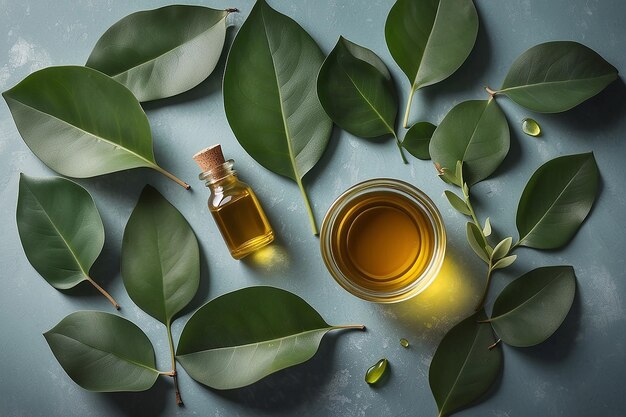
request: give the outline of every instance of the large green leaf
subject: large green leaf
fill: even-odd
[[[157,190],[150,186],[146,186],[141,194],[140,198],[128,221],[123,238],[121,268],[124,284],[132,300],[143,310],[168,326],[174,316],[191,301],[198,288],[200,275],[199,250],[196,236],[188,223],[179,211],[162,196]]]
[[[332,124],[318,100],[316,89],[316,78],[324,58],[322,51],[308,33],[296,22],[270,8],[264,0],[258,0],[237,35],[229,53],[224,76],[224,106],[229,123],[239,142],[252,157],[267,169],[296,181],[302,193],[309,215],[313,231],[317,235],[317,228],[302,181],[303,177],[320,159],[330,138]]]
[[[485,393],[495,381],[502,367],[502,351],[499,345],[489,349],[494,342],[493,333],[489,325],[477,323],[486,319],[485,311],[481,310],[455,326],[446,334],[437,349],[431,363],[429,371],[429,383],[439,411],[439,417],[446,416],[472,403]]]
[[[157,170],[183,186],[190,187],[160,167],[155,161],[152,146],[152,138],[148,120],[138,101],[128,89],[100,72],[86,67],[70,66],[46,68],[31,74],[14,87],[3,93],[22,138],[39,159],[54,170],[66,176],[84,178],[139,167],[147,167]]]
[[[456,71],[468,57],[474,45],[477,36],[479,23],[477,13],[472,0],[398,0],[390,10],[385,26],[385,36],[388,48],[393,58],[405,74],[411,84],[411,88],[404,121],[404,128],[408,127],[408,118],[413,94],[418,89],[444,80]]]
[[[104,229],[100,216],[93,200],[89,193],[79,185],[71,181],[60,177],[48,178],[36,178],[20,174],[19,191],[16,214],[17,226],[21,242],[28,260],[38,273],[56,289],[69,289],[84,281],[88,281],[100,291],[118,308],[117,304],[89,275],[89,271],[103,248],[105,236]]]
[[[177,349],[177,359],[193,379],[215,389],[231,389],[249,385],[272,373],[308,360],[314,355],[324,334],[330,330],[344,328],[362,328],[362,326],[329,326],[314,309],[298,296],[280,289],[269,287],[248,287],[219,297],[207,303],[194,313],[183,329]]]
[[[509,284],[500,294],[494,304],[492,315],[489,321],[499,338],[506,343],[513,346],[522,347],[532,346],[543,342],[555,332],[562,323],[570,310],[574,298],[576,286],[576,280],[573,268],[569,266],[554,266],[538,268],[527,273]]]
[[[429,148],[430,155],[434,163],[444,169],[454,172],[458,160],[463,162],[463,180],[472,185],[486,178],[494,172],[502,162],[508,153],[510,145],[510,134],[507,121],[502,111],[494,99],[465,101],[455,106],[445,117],[432,135]]]
[[[141,391],[149,389],[155,382],[159,374],[156,367],[154,350],[149,339],[136,325],[121,317],[107,313],[92,311],[79,311],[66,317],[53,328],[44,335],[55,357],[72,380],[86,390],[100,392]]]
[[[340,37],[336,45],[324,62],[320,70],[317,81],[317,90],[320,101],[326,112],[333,121],[343,129],[357,136],[367,138],[385,135],[395,135],[395,121],[397,114],[397,106],[395,88],[387,67],[374,52]]]
[[[85,66],[96,69],[110,76],[130,89],[140,102],[172,96],[193,88],[211,74],[217,63],[224,45],[226,29],[226,18],[231,10],[216,10],[205,7],[185,5],[172,5],[156,9],[137,12],[123,18],[108,29],[97,42]]]
[[[523,191],[518,207],[516,221],[520,237],[518,245],[531,247],[539,249],[555,249],[564,245],[571,240],[590,211],[596,196],[599,184],[599,174],[596,162],[592,153],[559,157],[545,163],[534,173]]]
[[[605,87],[617,78],[618,70],[610,64],[594,51],[584,45],[571,41],[553,41],[534,46],[518,57],[511,67],[500,90],[496,91],[497,94],[505,94],[518,104],[534,111],[548,113],[562,112],[572,108],[602,91]]]
[[[430,160],[429,145],[433,134],[436,129],[436,126],[428,122],[418,122],[412,126],[406,133],[401,145],[415,157],[422,160]]]

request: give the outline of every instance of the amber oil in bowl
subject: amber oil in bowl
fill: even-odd
[[[351,187],[332,204],[323,221],[320,238],[323,259],[331,274],[340,285],[352,294],[369,301],[388,303],[405,300],[421,292],[433,281],[440,269],[445,255],[446,233],[440,214],[433,202],[420,190],[407,183],[392,179],[373,179]]]

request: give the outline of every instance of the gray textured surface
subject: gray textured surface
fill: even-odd
[[[181,387],[187,408],[177,409],[169,380],[164,379],[148,392],[133,394],[96,394],[81,390],[63,372],[40,335],[69,313],[81,309],[112,311],[106,300],[87,287],[65,294],[51,288],[26,261],[17,236],[15,214],[18,174],[53,175],[28,149],[19,136],[4,102],[0,104],[0,250],[2,273],[0,336],[0,416],[156,416],[191,415],[216,416],[435,416],[437,411],[428,387],[428,366],[436,345],[447,329],[471,310],[483,282],[483,268],[464,240],[464,220],[449,209],[431,164],[413,159],[403,166],[394,143],[362,141],[336,129],[322,162],[305,178],[318,220],[339,192],[359,181],[381,176],[404,179],[424,189],[440,207],[449,233],[448,257],[443,272],[427,292],[408,302],[390,306],[375,305],[355,299],[335,284],[321,263],[317,238],[312,237],[297,186],[261,168],[239,146],[226,123],[220,90],[223,61],[214,74],[196,89],[184,95],[144,106],[152,125],[157,161],[195,187],[190,193],[152,171],[138,170],[79,181],[92,193],[101,212],[107,233],[106,245],[92,272],[123,305],[122,315],[139,324],[154,343],[161,369],[169,367],[165,328],[133,305],[125,292],[119,272],[121,233],[143,185],[153,184],[182,211],[198,235],[202,252],[202,284],[196,298],[173,327],[177,338],[189,313],[214,296],[246,286],[265,284],[285,288],[306,298],[331,323],[365,323],[368,331],[328,335],[315,359],[239,391],[215,392],[198,385],[181,370]],[[531,114],[501,99],[512,129],[512,151],[495,177],[475,187],[481,217],[489,213],[498,232],[514,234],[514,211],[524,183],[540,164],[559,155],[594,150],[604,182],[601,194],[588,221],[566,249],[547,253],[522,249],[515,268],[495,278],[494,291],[503,287],[510,279],[538,265],[573,264],[578,277],[578,293],[572,310],[562,328],[542,346],[523,350],[505,347],[505,368],[500,382],[488,400],[460,414],[466,416],[625,416],[626,398],[623,394],[626,332],[624,242],[626,127],[626,89],[621,79],[596,98],[566,114],[534,116],[546,132],[539,140],[521,134],[520,119]],[[626,6],[622,0],[478,0],[481,26],[476,47],[466,64],[450,79],[416,94],[412,119],[439,122],[452,105],[464,99],[485,97],[482,85],[498,86],[512,60],[528,47],[546,40],[570,39],[586,43],[622,71],[626,69]],[[0,90],[8,89],[31,72],[48,65],[83,64],[100,34],[118,19],[134,11],[167,3],[163,1],[31,0],[0,0]],[[279,236],[271,263],[237,262],[230,258],[204,205],[209,192],[200,184],[191,155],[203,147],[220,141],[228,157],[233,157],[242,178],[254,186]],[[300,22],[328,53],[340,34],[377,52],[391,69],[405,98],[409,84],[391,59],[384,42],[383,27],[392,0],[270,0],[271,5]],[[363,381],[364,370],[381,357],[389,358],[393,374],[386,385],[372,390]],[[238,27],[251,8],[252,0],[214,1],[202,4],[243,9],[232,21]],[[398,341],[403,336],[411,341],[410,350],[401,349]]]

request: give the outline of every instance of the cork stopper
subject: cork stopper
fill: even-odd
[[[222,166],[226,162],[222,152],[220,144],[216,144],[200,151],[193,156],[194,160],[203,172],[207,171],[211,171]]]

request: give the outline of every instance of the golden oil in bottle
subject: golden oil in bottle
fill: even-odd
[[[400,181],[383,179],[369,181],[353,187],[336,200],[326,216],[322,228],[322,253],[326,264],[334,278],[345,288],[352,293],[367,300],[381,302],[393,302],[409,298],[424,289],[432,280],[440,268],[445,251],[445,230],[438,211],[430,199],[414,187]]]
[[[211,190],[208,207],[233,258],[240,259],[272,242],[274,238],[273,231],[256,196],[250,187],[238,179],[236,172],[232,169],[234,161],[224,161],[220,145],[214,145],[194,155],[194,159],[204,172],[199,176]]]

